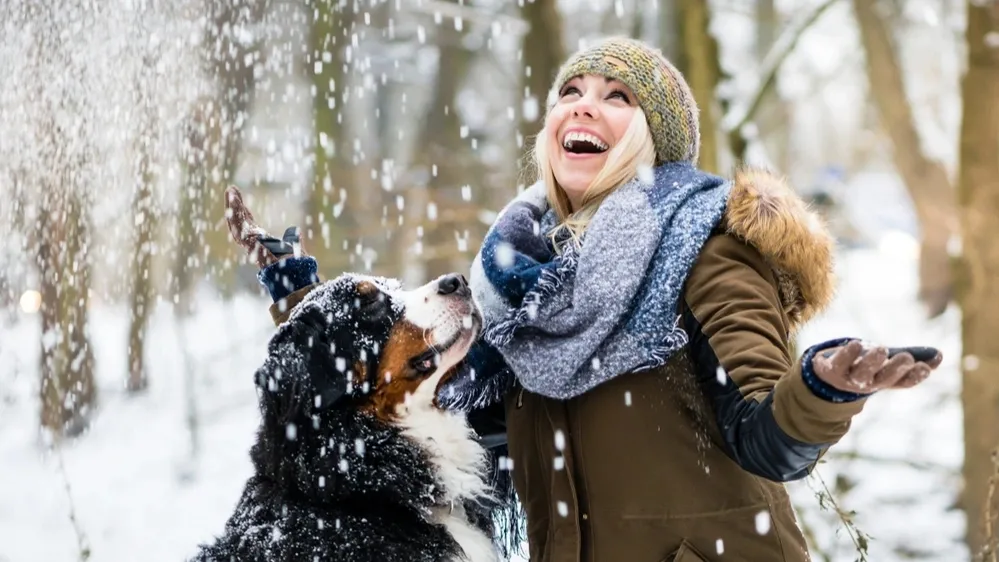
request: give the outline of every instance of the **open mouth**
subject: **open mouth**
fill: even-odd
[[[577,131],[571,131],[565,135],[562,141],[562,145],[565,150],[572,154],[598,154],[607,151],[609,147],[606,143],[594,135],[588,133]]]

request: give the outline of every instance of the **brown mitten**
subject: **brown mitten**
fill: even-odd
[[[241,193],[236,186],[230,186],[225,190],[226,206],[226,219],[229,231],[234,241],[246,250],[247,254],[257,263],[258,267],[262,269],[286,257],[294,255],[307,255],[304,251],[297,227],[289,227],[285,232],[282,239],[277,239],[269,234],[262,228],[256,224],[252,213],[244,204]]]
[[[854,340],[845,345],[815,354],[812,362],[813,370],[816,376],[826,383],[842,391],[863,394],[869,394],[879,390],[897,388],[906,388],[914,386],[926,379],[942,362],[942,355],[934,348],[909,348],[889,349],[885,347],[875,347],[866,349],[860,341]]]

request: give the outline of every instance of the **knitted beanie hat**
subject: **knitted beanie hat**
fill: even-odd
[[[696,162],[699,149],[698,109],[694,98],[683,76],[665,57],[660,51],[640,41],[621,37],[607,39],[573,54],[561,67],[548,99],[548,110],[556,104],[562,86],[577,75],[594,74],[618,80],[632,90],[646,117],[656,151],[656,164],[677,161]]]

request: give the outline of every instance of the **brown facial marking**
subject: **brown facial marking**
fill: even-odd
[[[400,320],[394,325],[382,350],[379,368],[371,398],[364,408],[380,419],[389,420],[396,416],[396,406],[404,402],[407,393],[414,393],[418,386],[427,377],[418,375],[410,364],[411,359],[426,351],[428,347],[424,337],[424,330],[404,320]]]
[[[367,380],[367,367],[364,361],[359,361],[354,364],[351,379],[354,388],[359,390],[362,389],[364,384]]]
[[[375,284],[367,280],[363,280],[357,283],[356,290],[358,294],[362,299],[367,297],[371,297],[378,293],[379,290]]]

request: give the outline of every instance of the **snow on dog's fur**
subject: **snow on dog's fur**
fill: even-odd
[[[251,561],[334,560],[401,562],[493,562],[498,560],[484,506],[491,499],[485,478],[486,456],[463,416],[437,407],[436,393],[464,357],[481,328],[481,318],[463,278],[451,274],[412,291],[403,291],[395,280],[344,275],[313,290],[272,337],[265,362],[256,374],[262,420],[251,454],[255,471],[222,534],[214,543],[203,546],[194,560],[205,562]]]

